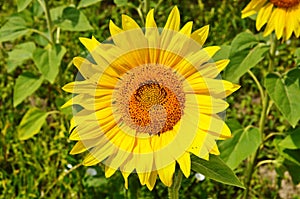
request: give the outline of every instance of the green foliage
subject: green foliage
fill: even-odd
[[[84,8],[100,2],[101,1],[103,0],[81,0],[78,5],[77,8]]]
[[[43,125],[48,114],[47,113],[36,108],[30,108],[32,109],[28,110],[22,119],[19,125],[17,130],[18,132],[18,136],[20,140],[25,140],[30,138],[39,132],[42,126]]]
[[[300,108],[299,104],[300,98],[300,69],[293,69],[288,71],[286,75],[282,77],[282,76],[275,73],[271,73],[266,76],[265,85],[268,92],[271,98],[290,124],[294,127],[296,126],[300,118]]]
[[[19,15],[13,15],[9,17],[7,22],[0,28],[0,42],[11,41],[12,41],[28,33],[29,31],[29,30],[26,26],[26,22],[24,18],[23,18]]]
[[[17,0],[18,13],[19,12],[20,12],[24,10],[32,1],[33,0]]]
[[[259,43],[259,42],[255,36],[252,33],[244,32],[236,36],[233,40],[231,44],[230,53],[229,59],[231,60],[229,64],[226,68],[224,75],[224,78],[229,80],[233,82],[238,82],[240,78],[241,77],[250,69],[257,65],[262,59],[264,59],[266,53],[269,49],[268,45]]]
[[[6,67],[8,72],[12,72],[17,66],[22,66],[22,65],[26,60],[34,58],[33,57],[33,52],[35,51],[36,47],[35,43],[33,42],[27,42],[20,44],[16,45],[12,51],[8,52],[8,56],[7,63]]]
[[[241,162],[251,155],[257,150],[260,145],[262,141],[261,139],[261,135],[258,129],[250,126],[245,128],[240,125],[237,121],[228,121],[228,123],[233,135],[233,138],[221,142],[219,146],[219,147],[221,154],[220,156],[225,163],[232,169],[236,169]]]
[[[60,6],[60,7],[55,8],[51,9],[50,13],[54,24],[61,28],[62,30],[69,31],[87,31],[93,29],[88,20],[86,16],[79,10],[73,7]]]
[[[300,149],[300,128],[295,129],[290,135],[289,135],[284,138],[279,144],[279,146],[287,149]]]
[[[58,44],[53,45],[55,46],[49,46],[49,48],[45,49],[37,48],[34,52],[33,56],[33,60],[36,66],[44,77],[47,80],[51,83],[54,83],[54,81],[59,71],[59,66],[60,68],[61,61],[66,52],[66,51],[65,47]]]
[[[39,89],[43,81],[43,78],[35,75],[33,73],[29,72],[23,72],[16,80],[16,82],[14,88],[14,93],[13,97],[14,105],[15,107],[21,103],[25,98],[31,95],[38,89]]]
[[[210,155],[209,160],[209,161],[204,160],[197,157],[193,155],[191,159],[192,163],[191,161],[192,168],[195,172],[199,172],[207,177],[222,183],[244,188],[244,187],[238,179],[233,172],[219,157],[214,155]]]

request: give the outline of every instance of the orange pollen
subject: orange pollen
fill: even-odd
[[[167,131],[172,130],[176,123],[181,119],[182,113],[181,104],[176,96],[170,89],[155,82],[150,82],[139,87],[131,96],[129,103],[129,113],[132,120],[136,125],[140,127],[144,127],[149,126],[150,128],[148,134],[158,134],[163,133]]]
[[[271,3],[278,7],[283,8],[290,8],[295,6],[299,4],[300,2],[300,0],[270,0]]]

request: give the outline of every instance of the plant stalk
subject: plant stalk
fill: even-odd
[[[179,199],[179,191],[181,184],[182,179],[182,175],[183,175],[180,169],[179,170],[176,176],[174,173],[173,181],[172,185],[168,189],[168,198],[171,199]]]
[[[54,37],[52,31],[52,22],[49,8],[48,3],[48,1],[46,0],[38,0],[38,1],[43,9],[44,10],[47,24],[47,26],[49,34],[49,40],[52,46],[54,43]]]
[[[251,158],[247,169],[245,183],[246,189],[244,193],[244,197],[242,198],[246,199],[249,197],[251,182],[252,176],[254,171],[256,167],[257,159],[261,149],[263,149],[264,145],[265,131],[264,133],[265,127],[265,123],[268,113],[269,97],[265,89],[263,92],[261,84],[257,81],[257,79],[252,72],[248,73],[250,74],[256,83],[260,91],[262,106],[261,116],[259,122],[259,129],[261,136],[262,143],[261,145],[256,151]],[[270,40],[270,44],[271,44],[270,48],[269,57],[269,63],[267,72],[273,72],[276,47],[276,39],[273,34],[272,36],[271,34]]]

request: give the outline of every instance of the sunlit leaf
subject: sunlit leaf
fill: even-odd
[[[48,114],[49,113],[40,110],[36,108],[31,108],[31,109],[27,111],[25,115],[23,117],[17,129],[18,134],[18,138],[21,140],[25,140],[30,138],[34,136],[35,134],[39,133],[40,130],[43,125]]]
[[[220,50],[218,51],[217,52],[213,57],[214,62],[215,61],[223,59],[228,59],[230,55],[230,53],[231,47],[228,45],[222,45]]]
[[[78,3],[78,8],[82,8],[87,7],[91,5],[95,4],[101,1],[104,1],[102,0],[81,0],[79,4]]]
[[[225,75],[225,79],[229,80],[233,82],[238,82],[239,78],[244,75],[247,71],[255,66],[265,57],[265,53],[269,50],[269,46],[262,44],[260,44],[255,47],[249,51],[245,50],[240,52],[233,55],[231,53],[230,57],[230,61],[231,60],[229,64],[226,68],[224,75]],[[231,49],[233,48],[232,46]]]
[[[127,5],[128,1],[126,0],[114,0],[114,2],[118,7],[125,6]]]
[[[32,0],[17,0],[18,13],[19,12],[23,10],[30,4]]]
[[[231,132],[233,132],[233,137],[230,139],[225,140],[220,142],[219,147],[221,154],[220,156],[231,169],[235,169],[242,161],[252,154],[257,150],[261,143],[261,136],[259,130],[256,128],[249,127],[251,128],[241,128]]]
[[[35,64],[45,78],[47,80],[51,83],[53,83],[59,71],[60,64],[63,57],[66,52],[66,51],[65,47],[57,44],[57,45],[47,49],[45,49],[37,48],[33,54],[33,59]]]
[[[18,77],[15,84],[14,89],[13,103],[15,107],[22,102],[25,98],[29,96],[37,90],[41,85],[43,81],[43,79],[42,77],[38,77],[33,74],[29,72],[25,72],[18,76]]]
[[[219,157],[214,155],[210,155],[209,161],[204,160],[197,157],[193,155],[191,155],[191,161],[192,170],[195,170],[194,171],[202,174],[208,178],[215,180],[222,183],[239,187],[244,188],[243,184],[241,183],[234,173]]]
[[[85,31],[93,29],[88,20],[86,16],[79,10],[74,7],[68,7],[62,6],[50,10],[50,12],[52,19],[56,25],[60,27],[62,30],[71,31]]]
[[[295,127],[298,122],[300,118],[300,108],[299,104],[300,100],[300,69],[292,69],[283,77],[282,77],[275,73],[271,73],[266,76],[265,82],[265,86],[269,95],[276,105],[277,107],[290,124]]]
[[[13,16],[9,17],[7,22],[0,28],[0,42],[8,41],[12,41],[19,37],[20,37],[28,33],[29,31],[26,26],[26,21],[20,16]]]
[[[293,131],[290,135],[286,136],[279,144],[279,146],[287,149],[300,149],[300,128],[297,128],[297,129]]]
[[[258,40],[256,38],[252,33],[247,32],[243,32],[239,34],[233,39],[233,40],[231,44],[231,53],[229,54],[233,55],[243,50],[251,48],[258,44]]]
[[[9,52],[8,53],[8,58],[6,68],[7,66],[7,71],[9,72],[13,71],[16,67],[22,65],[22,64],[24,61],[29,59],[32,58],[32,54],[36,47],[34,42],[27,42],[15,46],[13,50]]]

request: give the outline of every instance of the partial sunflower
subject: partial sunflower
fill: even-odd
[[[80,40],[90,53],[90,58],[75,57],[74,62],[84,80],[70,83],[62,87],[65,91],[74,93],[73,97],[63,106],[80,105],[81,110],[75,113],[71,123],[71,132],[70,139],[78,141],[70,153],[77,154],[88,150],[88,154],[84,160],[83,165],[94,165],[101,162],[105,165],[105,176],[110,177],[118,168],[122,173],[127,188],[128,184],[128,176],[133,172],[137,173],[141,183],[152,190],[158,175],[165,186],[171,186],[176,162],[186,177],[190,175],[191,164],[190,152],[201,158],[208,159],[209,153],[219,154],[216,143],[216,139],[224,139],[231,136],[230,130],[219,115],[229,106],[223,99],[239,88],[239,86],[217,78],[219,73],[225,68],[229,60],[212,61],[211,57],[218,51],[219,47],[202,47],[208,35],[208,25],[191,33],[193,23],[189,22],[180,29],[180,15],[178,9],[174,6],[167,20],[165,27],[161,29],[157,27],[153,16],[154,10],[150,11],[146,18],[145,28],[141,29],[133,19],[126,15],[122,15],[122,28],[117,27],[111,20],[109,26],[111,38],[101,44],[93,37],[89,39],[80,37]]]
[[[256,27],[259,31],[266,23],[267,25],[264,32],[264,36],[268,35],[274,31],[279,40],[282,36],[284,40],[288,40],[292,35],[293,31],[296,37],[300,37],[300,0],[251,0],[249,4],[242,10],[242,18],[244,18],[252,15],[258,13],[256,20]]]

